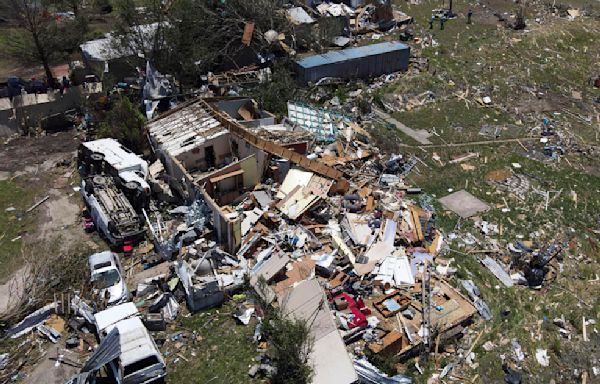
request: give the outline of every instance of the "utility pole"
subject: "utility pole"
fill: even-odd
[[[422,319],[423,336],[424,352],[423,359],[427,361],[431,343],[431,293],[429,263],[425,260],[421,284],[422,284],[421,291]]]

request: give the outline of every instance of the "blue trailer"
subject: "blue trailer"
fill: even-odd
[[[323,78],[328,77],[347,79],[376,77],[384,74],[408,70],[410,48],[406,45],[399,42],[385,42],[383,43],[369,45],[305,57],[296,61],[296,72],[301,83],[315,82]]]

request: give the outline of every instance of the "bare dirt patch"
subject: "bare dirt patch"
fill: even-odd
[[[50,167],[56,165],[55,160],[59,161],[67,156],[71,156],[76,150],[80,141],[77,136],[76,132],[71,131],[31,138],[27,137],[17,137],[6,140],[4,145],[0,147],[0,171],[7,172],[33,172],[48,171]],[[29,168],[38,166],[40,168]],[[40,167],[43,163],[45,167]]]

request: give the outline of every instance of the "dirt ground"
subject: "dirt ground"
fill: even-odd
[[[8,312],[14,304],[14,300],[15,296],[19,296],[23,293],[25,286],[25,282],[28,276],[28,267],[22,267],[14,273],[8,281],[4,284],[0,284],[0,314]]]
[[[33,224],[22,237],[22,244],[35,247],[45,242],[59,242],[62,250],[72,246],[84,238],[85,234],[79,220],[82,204],[79,194],[72,188],[78,184],[75,155],[79,140],[73,132],[65,132],[54,135],[34,138],[19,137],[7,140],[4,146],[0,147],[0,174],[4,180],[12,180],[34,196],[30,206],[48,196],[47,200],[29,214],[33,216]],[[22,265],[21,255],[17,253],[11,261],[20,266],[5,284],[0,285],[0,314],[8,310],[8,304],[15,299],[10,296],[23,294],[24,282],[27,278],[27,267]],[[9,207],[0,207],[3,211]],[[64,165],[56,166],[64,161]]]
[[[62,384],[65,380],[78,372],[79,368],[75,367],[64,362],[57,364],[56,358],[61,355],[63,355],[65,359],[77,361],[79,355],[75,352],[65,349],[64,340],[49,348],[42,357],[39,364],[28,375],[23,382],[27,384],[36,384],[40,383],[51,384]]]
[[[76,132],[72,131],[31,138],[27,137],[12,137],[5,140],[4,145],[0,146],[0,172],[9,172],[18,175],[29,173],[35,173],[41,171],[49,171],[52,166],[56,165],[53,161],[68,158],[75,154],[79,141]]]
[[[94,243],[82,228],[80,216],[83,205],[79,193],[73,189],[80,183],[76,167],[76,150],[80,141],[75,132],[64,132],[58,134],[35,138],[17,137],[6,140],[4,145],[0,144],[0,179],[13,183],[31,196],[25,207],[31,206],[49,196],[46,200],[28,214],[30,221],[20,239],[22,253],[15,254],[11,262],[17,265],[5,284],[0,284],[0,315],[13,312],[16,304],[29,287],[28,281],[36,278],[34,270],[25,259],[39,256],[51,262],[52,257],[73,254],[73,250],[80,249],[83,244]],[[39,347],[42,355],[22,381],[26,383],[62,383],[79,370],[68,362],[75,361],[79,355],[64,348],[64,336],[58,344],[45,344]],[[57,364],[56,359],[58,355],[63,355],[67,361]],[[2,212],[11,206],[0,206]]]
[[[63,132],[57,134],[33,138],[19,137],[7,140],[0,151],[0,174],[6,179],[15,180],[38,191],[38,201],[47,196],[51,197],[37,209],[38,224],[33,232],[26,234],[29,240],[49,239],[58,233],[62,236],[70,236],[68,240],[78,238],[83,234],[82,228],[78,225],[80,212],[82,207],[79,195],[73,188],[78,185],[76,166],[76,152],[80,139],[75,132]],[[74,230],[64,231],[65,227],[75,226]]]

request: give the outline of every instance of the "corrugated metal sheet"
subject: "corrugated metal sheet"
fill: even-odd
[[[398,42],[387,42],[365,46],[330,52],[301,59],[296,62],[296,68],[300,82],[313,82],[325,77],[357,78],[377,76],[407,69],[410,51],[410,47]]]
[[[498,262],[488,256],[486,256],[481,262],[507,287],[512,287],[514,284],[510,276],[502,267]]]
[[[102,341],[98,347],[88,360],[81,370],[82,373],[91,372],[95,372],[111,361],[119,357],[121,353],[120,336],[118,328],[114,328],[109,333]]]

